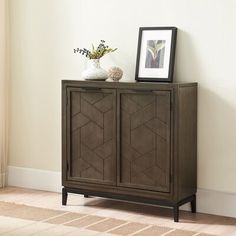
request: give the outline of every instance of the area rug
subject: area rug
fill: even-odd
[[[211,234],[207,234],[171,228],[148,224],[148,222],[141,223],[135,222],[129,222],[129,221],[89,214],[83,214],[66,211],[55,210],[30,206],[0,201],[0,235],[13,236],[41,235],[44,236],[48,235],[53,236],[66,235],[71,236],[75,235],[88,236],[100,235],[109,236],[115,235],[128,236],[166,236],[208,236]]]

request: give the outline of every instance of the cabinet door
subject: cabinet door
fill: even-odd
[[[171,163],[170,150],[171,145],[170,138],[171,112],[171,91],[154,91],[146,92],[124,91],[120,90],[118,93],[120,104],[120,142],[119,167],[119,185],[121,186],[165,192],[170,192],[170,167]]]
[[[68,180],[97,183],[115,185],[116,183],[116,140],[115,136],[116,124],[116,91],[111,89],[98,89],[85,88],[81,89],[71,89],[69,93],[69,118],[69,136],[70,150],[68,164]]]

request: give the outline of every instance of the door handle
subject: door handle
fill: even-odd
[[[101,88],[88,87],[84,87],[79,89],[81,90],[79,91],[85,91],[94,92],[98,92],[102,90]]]
[[[130,90],[134,93],[151,93],[155,91],[151,90],[139,89],[133,89],[135,90]]]

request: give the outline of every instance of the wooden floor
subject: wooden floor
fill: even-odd
[[[85,198],[81,195],[69,194],[67,206],[61,206],[61,194],[49,192],[26,189],[11,187],[7,187],[7,188],[0,190],[0,202],[5,202],[9,203],[22,204],[34,207],[46,208],[56,210],[76,213],[90,215],[103,221],[102,219],[108,219],[124,221],[136,223],[136,225],[147,225],[145,229],[151,229],[155,226],[161,227],[166,228],[172,228],[172,231],[177,233],[163,233],[157,235],[176,235],[183,236],[192,235],[196,236],[211,235],[215,235],[236,236],[236,218],[230,218],[197,213],[196,215],[189,212],[183,211],[180,212],[180,223],[173,223],[172,213],[171,209],[164,208],[148,205],[131,203],[94,197],[89,198]],[[9,226],[8,218],[1,217],[0,220],[0,235],[4,235],[6,234],[1,234],[1,222],[5,222]],[[112,235],[108,233],[88,234],[84,231],[76,235]],[[193,233],[191,234],[181,233],[181,230],[186,230]],[[65,233],[59,235],[73,235]],[[156,235],[147,233],[144,235]],[[122,234],[125,235],[135,235],[133,234]],[[6,235],[15,235],[7,233]],[[0,216],[1,214],[1,207],[0,209]],[[65,231],[67,228],[63,228]],[[175,229],[179,229],[176,232]],[[50,235],[55,235],[51,233]]]

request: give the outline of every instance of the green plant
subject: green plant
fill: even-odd
[[[105,41],[103,40],[101,40],[101,41],[97,48],[95,49],[94,45],[92,43],[92,49],[91,51],[85,48],[81,49],[81,48],[74,49],[74,53],[79,53],[90,59],[99,59],[105,55],[111,52],[113,52],[117,50],[117,48],[113,49],[111,48],[107,45],[105,45]]]

